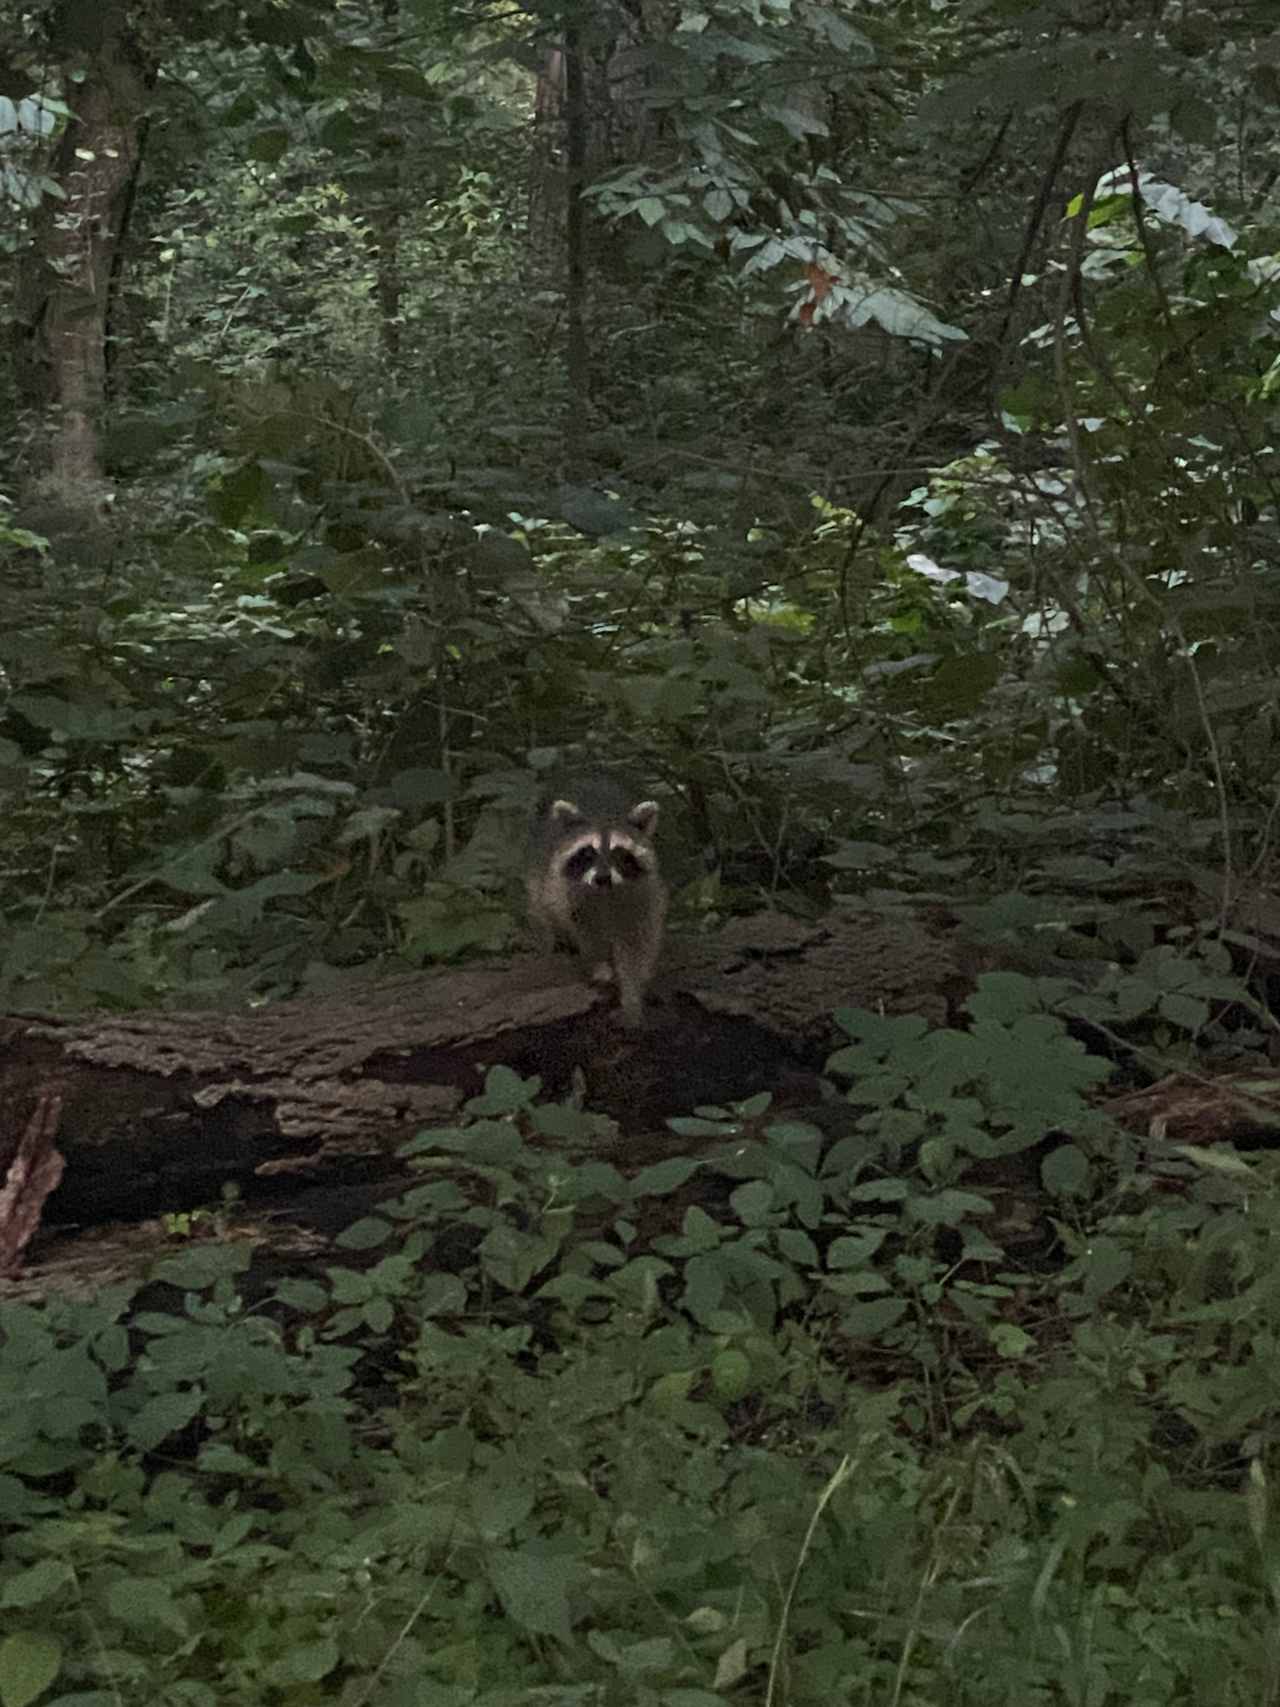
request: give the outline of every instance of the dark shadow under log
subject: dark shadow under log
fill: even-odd
[[[40,1110],[60,1101],[53,1139],[66,1171],[45,1209],[46,1225],[95,1225],[214,1201],[227,1180],[265,1202],[321,1185],[349,1190],[400,1178],[396,1147],[423,1127],[447,1122],[497,1063],[540,1078],[550,1098],[584,1085],[587,1105],[616,1119],[624,1138],[654,1130],[671,1114],[805,1083],[811,1091],[833,1037],[831,1012],[846,1004],[942,1021],[964,982],[947,937],[905,917],[844,913],[812,925],[769,913],[733,921],[713,937],[672,940],[640,1034],[623,1031],[609,994],[584,983],[571,959],[526,956],[470,967],[351,981],[339,995],[285,1002],[251,1015],[214,1012],[6,1019],[0,1061],[0,1182],[4,1179]]]

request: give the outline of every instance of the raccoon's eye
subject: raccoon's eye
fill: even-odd
[[[583,882],[598,859],[597,851],[589,846],[577,849],[565,863],[563,871],[566,878],[574,882]]]
[[[643,876],[646,868],[633,852],[623,846],[611,849],[612,864],[624,881],[633,881]]]

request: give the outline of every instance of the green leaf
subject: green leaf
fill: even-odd
[[[1085,1299],[1092,1304],[1125,1282],[1132,1272],[1134,1258],[1131,1250],[1110,1237],[1101,1237],[1092,1242],[1084,1258],[1071,1268],[1083,1274]]]
[[[714,1120],[690,1116],[668,1118],[667,1127],[678,1136],[698,1138],[730,1138],[736,1134],[739,1129],[738,1122],[730,1118],[723,1120]]]
[[[819,1262],[818,1250],[811,1237],[801,1229],[793,1228],[780,1228],[775,1235],[777,1247],[780,1253],[792,1262],[815,1268]]]
[[[642,1169],[631,1181],[631,1195],[635,1200],[647,1196],[665,1196],[679,1189],[702,1166],[697,1160],[685,1157],[673,1157]]]
[[[817,116],[806,113],[795,107],[766,101],[762,105],[762,111],[777,122],[796,140],[802,141],[809,136],[823,136],[829,134],[828,126]]]
[[[334,1241],[339,1248],[354,1250],[371,1250],[384,1243],[391,1235],[392,1229],[389,1223],[376,1215],[362,1218],[343,1230]]]
[[[657,1408],[671,1408],[687,1400],[699,1378],[699,1370],[679,1370],[660,1376],[649,1389],[649,1399]]]
[[[1057,1147],[1045,1157],[1041,1169],[1041,1178],[1045,1189],[1057,1195],[1081,1195],[1088,1189],[1090,1174],[1088,1158],[1076,1145],[1065,1144]]]
[[[171,1435],[183,1431],[200,1411],[204,1402],[204,1395],[198,1388],[183,1390],[172,1390],[155,1395],[130,1419],[127,1431],[130,1440],[143,1451],[152,1451]]]
[[[549,1543],[536,1542],[519,1549],[487,1549],[483,1556],[488,1575],[508,1615],[528,1634],[552,1637],[567,1643],[571,1632],[571,1595],[587,1580],[584,1563],[554,1551]]]
[[[254,458],[222,476],[209,491],[209,508],[215,520],[225,527],[239,527],[251,513],[265,514],[271,495],[271,480],[263,465]]]
[[[844,1331],[854,1338],[871,1338],[899,1322],[907,1312],[908,1306],[905,1300],[894,1298],[885,1298],[871,1301],[864,1304],[847,1306],[841,1313],[840,1320]]]
[[[1158,1013],[1171,1023],[1191,1032],[1199,1032],[1209,1020],[1209,1008],[1205,1002],[1192,996],[1176,992],[1167,992],[1161,995],[1158,1005]]]
[[[61,1668],[62,1646],[55,1638],[36,1632],[21,1632],[10,1635],[0,1642],[0,1707],[29,1707],[55,1680]]]
[[[909,1200],[908,1210],[912,1217],[923,1224],[934,1226],[955,1226],[970,1215],[987,1215],[993,1213],[994,1207],[989,1199],[973,1194],[947,1188],[927,1198],[916,1197]]]
[[[509,941],[512,929],[512,915],[506,905],[468,888],[450,883],[435,883],[419,896],[397,903],[396,912],[405,935],[404,956],[416,964],[430,960],[449,960],[471,950],[498,951]]]
[[[277,1286],[277,1294],[282,1302],[306,1315],[314,1315],[324,1308],[328,1301],[328,1292],[321,1284],[296,1277],[287,1277]]]
[[[252,1460],[228,1445],[215,1442],[204,1446],[201,1450],[198,1461],[200,1469],[208,1474],[241,1478],[251,1477],[257,1474],[259,1468]]]
[[[1043,1011],[1043,1006],[1036,980],[1016,972],[988,972],[979,977],[976,991],[966,1000],[965,1007],[974,1019],[984,1019],[1011,1026],[1029,1013]]]
[[[168,1584],[154,1579],[135,1576],[117,1579],[108,1586],[105,1596],[106,1604],[113,1615],[130,1628],[146,1632],[158,1627],[183,1637],[188,1633],[186,1619],[174,1601],[172,1590]]]
[[[524,1524],[534,1508],[537,1498],[536,1480],[516,1458],[509,1456],[487,1469],[484,1478],[474,1483],[471,1492],[472,1515],[476,1531],[484,1542],[494,1542]]]
[[[185,1290],[197,1291],[206,1289],[220,1280],[232,1280],[245,1273],[250,1265],[252,1253],[247,1245],[227,1243],[219,1244],[192,1245],[158,1263],[153,1271],[153,1278]]]
[[[337,1645],[333,1640],[326,1638],[314,1642],[294,1645],[271,1666],[269,1674],[273,1683],[284,1685],[295,1683],[315,1683],[329,1675],[338,1664],[341,1656]]]
[[[465,1283],[457,1276],[445,1274],[432,1274],[425,1277],[418,1298],[418,1309],[424,1317],[444,1316],[460,1314],[466,1307],[467,1295]]]
[[[287,151],[290,141],[289,132],[281,128],[270,128],[258,132],[247,140],[246,149],[249,158],[268,165],[276,164]]]
[[[853,1188],[850,1195],[852,1201],[874,1203],[902,1203],[911,1193],[911,1188],[906,1180],[896,1177],[869,1180]]]
[[[1233,1149],[1224,1146],[1211,1148],[1186,1144],[1176,1144],[1171,1146],[1173,1152],[1186,1158],[1198,1167],[1240,1179],[1257,1181],[1258,1177],[1257,1169],[1242,1159]],[[1275,1089],[1272,1085],[1265,1094],[1272,1094]],[[1255,1094],[1264,1094],[1260,1085]]]
[[[994,1325],[991,1330],[991,1341],[1000,1356],[1011,1360],[1022,1357],[1035,1348],[1035,1342],[1031,1336],[1013,1323],[1000,1322]]]
[[[733,1193],[730,1199],[734,1212],[745,1226],[759,1226],[767,1223],[774,1208],[774,1189],[767,1181],[756,1180],[739,1187]]]
[[[456,1147],[452,1142],[447,1147],[456,1149],[473,1166],[504,1169],[512,1168],[525,1152],[525,1144],[518,1126],[512,1121],[485,1119],[458,1131]]]
[[[585,1144],[616,1136],[616,1126],[606,1117],[566,1104],[544,1104],[537,1106],[530,1111],[533,1130],[543,1135],[572,1143]]]
[[[833,1272],[863,1267],[881,1247],[887,1235],[886,1231],[877,1229],[866,1231],[856,1235],[843,1235],[832,1241],[827,1253],[827,1265]]]
[[[252,1513],[244,1512],[230,1518],[219,1529],[211,1544],[211,1556],[215,1558],[221,1557],[231,1552],[242,1543],[254,1528],[255,1518]]]
[[[536,1095],[540,1082],[536,1079],[525,1079],[503,1064],[490,1069],[486,1074],[483,1094],[468,1103],[468,1112],[494,1117],[518,1113],[524,1110]]]
[[[727,1403],[732,1403],[742,1398],[753,1386],[753,1371],[750,1358],[738,1348],[728,1348],[713,1357],[711,1368],[712,1385],[718,1398]]]
[[[382,1296],[368,1301],[363,1312],[364,1322],[374,1334],[381,1336],[389,1331],[394,1321],[394,1310],[390,1301]]]
[[[724,1300],[727,1271],[720,1258],[693,1257],[686,1262],[684,1274],[685,1283],[681,1304],[701,1323],[706,1325]]]
[[[521,1292],[556,1254],[557,1244],[552,1240],[528,1236],[513,1227],[499,1224],[491,1228],[480,1244],[479,1256],[485,1272],[510,1292]]]
[[[58,1596],[74,1579],[70,1567],[63,1561],[50,1559],[41,1561],[9,1578],[0,1592],[0,1607],[26,1608]]]

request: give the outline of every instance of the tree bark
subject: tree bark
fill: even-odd
[[[102,1015],[76,1020],[15,1018],[0,1024],[0,1251],[4,1249],[3,1189],[9,1177],[20,1232],[34,1226],[30,1195],[67,1165],[45,1220],[83,1225],[205,1205],[232,1179],[245,1191],[295,1185],[390,1179],[401,1170],[395,1149],[424,1126],[447,1124],[496,1063],[541,1080],[545,1096],[564,1099],[585,1085],[590,1108],[614,1118],[624,1147],[696,1105],[730,1103],[804,1082],[817,1102],[817,1074],[836,1035],[829,1014],[843,1004],[890,1012],[918,1012],[941,1024],[963,977],[946,936],[906,920],[854,914],[811,924],[767,914],[733,921],[715,938],[672,943],[639,1036],[622,1031],[611,1001],[567,957],[519,956],[509,962],[353,983],[338,997],[287,1002],[253,1016],[226,1013]]]
[[[565,232],[566,236],[566,346],[567,405],[565,435],[564,475],[570,481],[584,477],[584,433],[590,397],[590,380],[586,322],[587,272],[583,193],[586,186],[586,114],[580,33],[576,22],[566,24],[564,37],[566,188]]]
[[[37,223],[37,239],[21,298],[31,360],[25,365],[28,403],[48,418],[47,473],[55,496],[63,502],[91,508],[101,480],[99,425],[105,392],[107,315],[124,214],[139,153],[139,135],[149,87],[149,68],[132,27],[127,0],[64,0],[54,15],[50,35],[63,64],[63,84],[74,113],[58,144],[53,173],[66,199],[47,203]]]
[[[379,311],[379,331],[384,354],[393,371],[399,360],[401,349],[403,275],[401,261],[401,243],[404,211],[403,164],[405,152],[405,133],[411,121],[404,112],[396,112],[396,97],[384,96],[384,109],[375,143],[376,170],[371,180],[374,204],[369,213],[368,242],[375,259],[375,295]],[[381,13],[384,24],[391,29],[399,25],[400,0],[382,0]]]

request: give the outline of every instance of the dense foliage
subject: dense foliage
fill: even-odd
[[[341,982],[352,966],[440,963],[509,945],[512,834],[545,770],[584,753],[627,764],[662,796],[679,931],[758,906],[937,905],[1041,976],[984,983],[960,1032],[847,1014],[821,1127],[758,1103],[673,1121],[680,1154],[630,1169],[607,1125],[497,1071],[459,1129],[421,1137],[422,1188],[346,1235],[352,1267],[266,1282],[217,1210],[177,1224],[162,1293],[3,1311],[0,1339],[0,1705],[556,1703],[1227,1704],[1278,1700],[1273,1434],[1276,1179],[1269,1157],[1134,1141],[1099,1113],[1106,1048],[1133,1080],[1248,1065],[1241,1105],[1264,1124],[1279,752],[1280,99],[1269,1],[676,0],[497,7],[478,0],[255,0],[182,9],[136,0],[19,0],[0,51],[0,999],[6,1011],[241,1004]]]
[[[817,906],[849,880],[967,895],[1052,890],[1044,917],[1106,929],[1105,889],[1144,885],[1154,929],[1173,888],[1202,897],[1201,861],[1227,873],[1210,909],[1225,924],[1240,874],[1267,857],[1274,716],[1271,183],[1276,103],[1242,8],[1185,9],[1164,28],[1120,5],[1087,22],[1074,11],[760,6],[727,0],[634,41],[606,8],[578,44],[583,66],[613,65],[613,129],[588,105],[584,396],[562,363],[560,60],[526,70],[572,15],[498,17],[447,6],[365,16],[360,6],[254,10],[246,40],[215,10],[183,36],[147,10],[107,9],[154,76],[110,316],[97,456],[67,488],[41,484],[42,450],[66,416],[14,365],[0,640],[6,932],[0,980],[10,1003],[240,999],[378,956],[438,957],[501,944],[510,929],[502,851],[534,768],[583,749],[630,762],[684,802],[688,904],[701,912],[775,898]],[[10,318],[20,348],[38,333],[24,314],[56,201],[48,151],[69,120],[58,64],[92,77],[95,44],[75,12],[33,6],[0,95],[5,194],[29,215],[9,239]]]
[[[1021,1707],[1025,1702],[1250,1704],[1275,1695],[1274,1538],[1265,1466],[1273,1403],[1276,1170],[1152,1141],[1139,1149],[1082,1100],[1108,1069],[1069,1040],[1033,985],[996,978],[975,998],[965,1033],[845,1013],[849,1044],[832,1057],[834,1145],[813,1125],[773,1117],[766,1098],[672,1124],[696,1150],[621,1173],[617,1135],[595,1116],[536,1101],[537,1088],[498,1068],[459,1126],[414,1141],[423,1183],[344,1235],[351,1266],[263,1287],[216,1216],[157,1270],[172,1309],[152,1290],[126,1330],[129,1287],[43,1311],[9,1306],[0,1351],[0,1508],[10,1532],[0,1570],[0,1690],[6,1703],[215,1702],[497,1705],[537,1699],[707,1707],[722,1699]],[[984,1159],[1038,1157],[1039,1180],[1069,1259],[1046,1267],[971,1171]],[[1072,1128],[1077,1142],[1039,1144],[1047,1120]],[[1254,1467],[1241,1493],[1241,1442]]]

